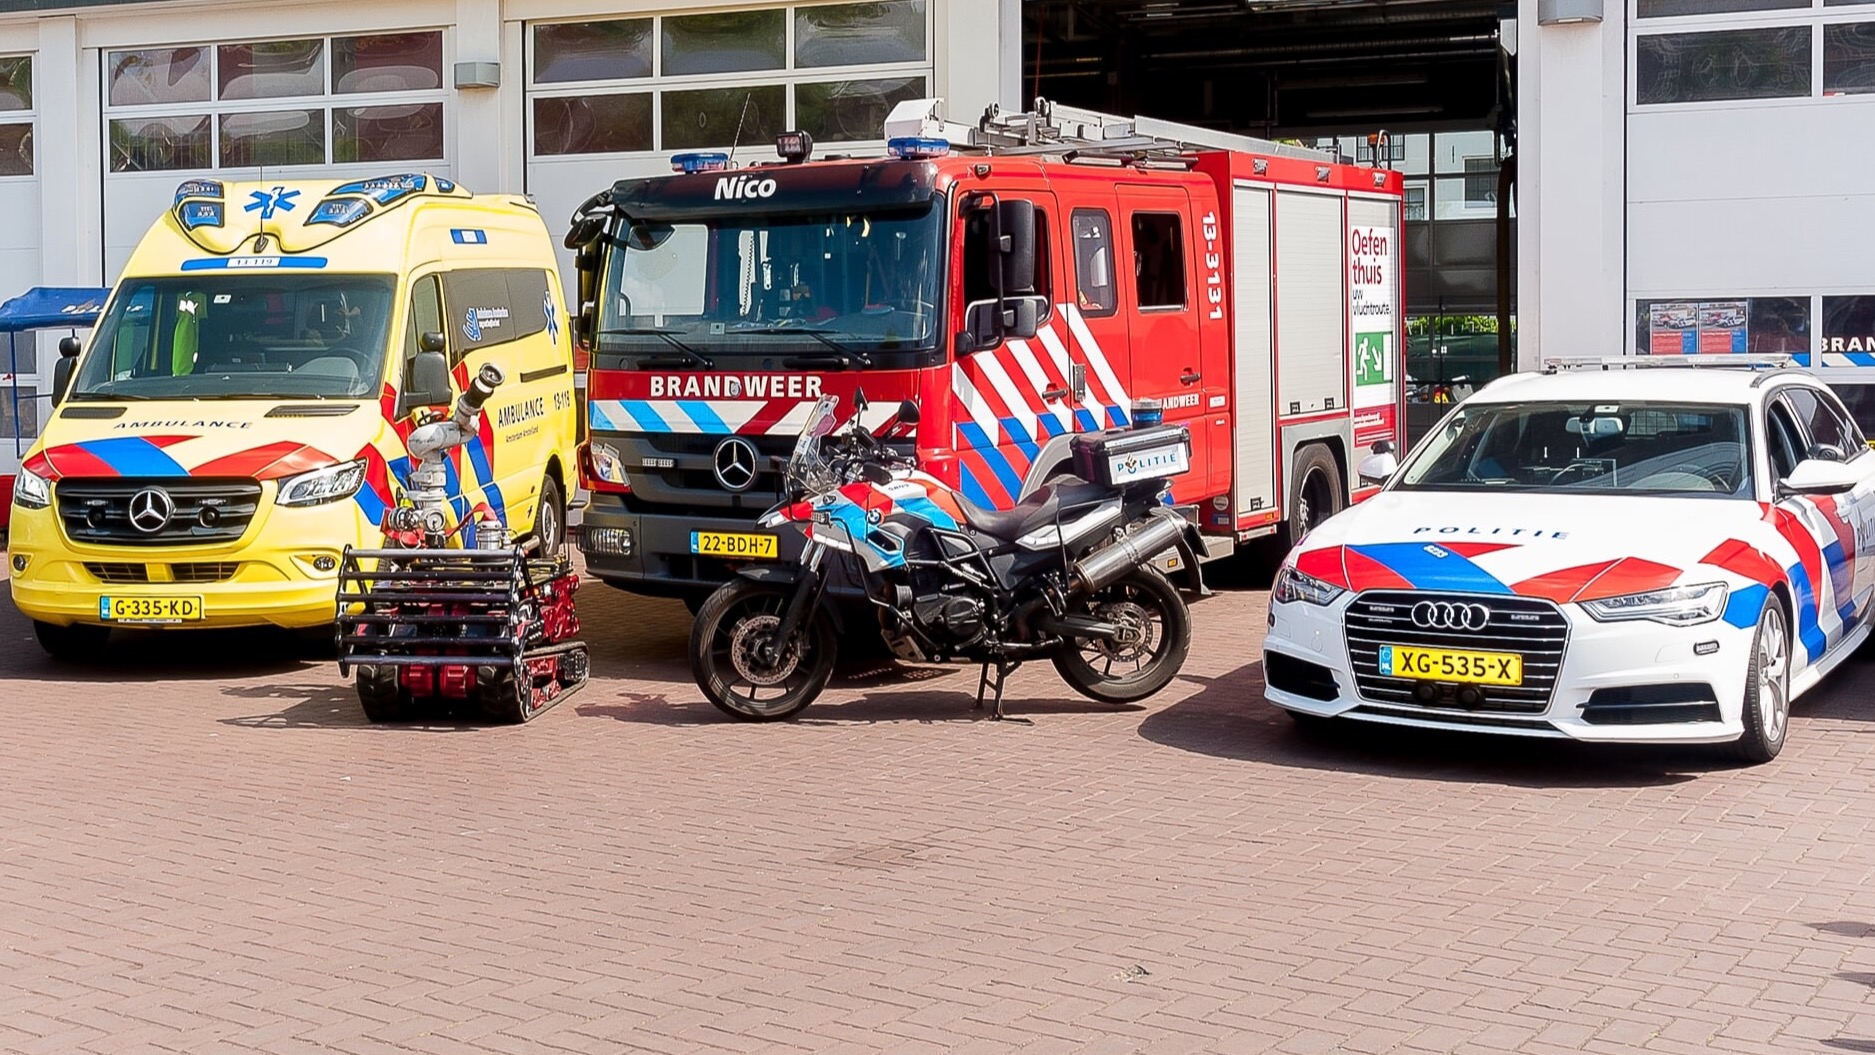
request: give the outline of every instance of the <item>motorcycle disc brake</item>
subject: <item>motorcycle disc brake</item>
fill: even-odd
[[[799,664],[800,656],[798,647],[786,647],[772,663],[765,662],[760,654],[761,647],[772,641],[781,620],[776,615],[760,615],[746,618],[739,622],[732,633],[730,648],[732,662],[739,676],[753,685],[764,687],[781,683],[794,673]]]
[[[1155,643],[1157,627],[1146,608],[1132,601],[1114,601],[1097,606],[1093,613],[1096,619],[1113,624],[1119,628],[1120,634],[1113,639],[1096,639],[1092,642],[1104,657],[1114,661],[1133,662],[1148,658]]]

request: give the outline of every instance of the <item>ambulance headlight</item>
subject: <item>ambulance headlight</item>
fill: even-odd
[[[365,480],[365,462],[361,459],[303,473],[281,481],[276,499],[277,505],[289,507],[313,506],[348,498],[359,490]]]
[[[15,481],[13,502],[16,506],[26,509],[43,509],[51,504],[50,481],[22,467],[18,472]]]

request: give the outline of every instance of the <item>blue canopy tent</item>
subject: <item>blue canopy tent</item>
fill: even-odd
[[[8,390],[4,395],[12,416],[11,456],[0,457],[0,488],[4,502],[0,507],[0,528],[5,528],[11,505],[11,492],[19,461],[34,438],[22,435],[21,395],[19,381],[21,373],[18,334],[45,329],[80,329],[94,325],[108,297],[109,289],[84,288],[38,287],[0,304],[0,334],[6,334],[8,354]],[[37,344],[27,344],[28,375],[42,375]],[[51,395],[35,392],[25,397],[30,400],[49,399]]]

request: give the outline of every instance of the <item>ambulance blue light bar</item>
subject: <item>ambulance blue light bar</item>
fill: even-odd
[[[673,172],[690,173],[727,170],[728,165],[728,155],[720,152],[700,152],[674,155],[671,160]]]
[[[887,145],[888,152],[895,157],[905,159],[940,157],[947,155],[952,147],[948,140],[936,137],[901,137],[890,140]]]

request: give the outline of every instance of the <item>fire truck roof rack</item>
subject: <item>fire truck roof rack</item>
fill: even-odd
[[[1033,112],[1003,112],[998,105],[989,106],[975,127],[946,122],[941,114],[943,99],[919,99],[897,103],[885,123],[885,138],[926,137],[945,140],[959,151],[1001,155],[1061,155],[1076,159],[1101,159],[1138,164],[1157,163],[1191,166],[1195,152],[1214,150],[1238,151],[1323,163],[1338,160],[1326,152],[1187,125],[1141,117],[1124,117],[1037,99]]]
[[[1675,355],[1640,355],[1567,359],[1553,358],[1544,360],[1543,373],[1552,374],[1567,370],[1601,370],[1688,367],[1725,368],[1738,368],[1758,370],[1773,370],[1791,367],[1795,361],[1790,354],[1703,354]]]
[[[1032,113],[1004,113],[995,104],[987,109],[970,144],[988,153],[1007,155],[1068,152],[1080,157],[1171,161],[1201,150],[1225,150],[1294,158],[1317,162],[1337,160],[1325,152],[1224,132],[1144,117],[1124,117],[1037,99]]]

